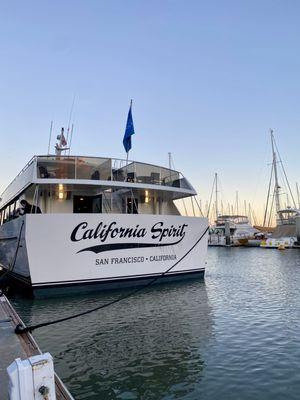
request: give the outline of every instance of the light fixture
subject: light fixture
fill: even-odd
[[[145,190],[145,203],[149,203],[149,194],[148,190]]]
[[[59,186],[58,198],[61,200],[64,199],[64,191],[63,191],[64,189],[63,184],[59,184],[58,186]]]

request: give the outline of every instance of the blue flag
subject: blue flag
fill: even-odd
[[[135,133],[134,130],[133,120],[132,116],[132,112],[131,107],[132,109],[132,105],[131,103],[130,108],[128,114],[126,127],[124,136],[123,140],[123,144],[126,152],[128,153],[132,146],[131,141],[131,136]]]

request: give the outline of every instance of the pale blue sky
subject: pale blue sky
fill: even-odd
[[[225,196],[224,202],[233,201],[235,191],[258,207],[264,200],[269,173],[270,154],[268,128],[273,127],[292,186],[299,180],[300,86],[300,23],[300,3],[296,1],[121,1],[13,1],[1,3],[0,16],[0,192],[33,155],[47,152],[49,124],[53,118],[57,130],[67,123],[74,92],[76,96],[74,115],[75,128],[73,154],[125,157],[122,142],[130,98],[134,99],[133,116],[136,130],[131,158],[166,165],[168,151],[172,152],[176,167],[188,177],[203,199],[208,199],[214,172],[219,172]]]

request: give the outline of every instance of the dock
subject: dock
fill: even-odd
[[[1,295],[0,298],[0,372],[0,399],[2,400],[8,399],[8,377],[6,369],[16,358],[25,359],[32,356],[38,355],[42,353],[33,337],[29,332],[18,335],[14,332],[16,326],[23,323],[21,319],[5,295]],[[74,399],[62,382],[56,373],[55,376],[56,399],[59,400],[75,400]]]

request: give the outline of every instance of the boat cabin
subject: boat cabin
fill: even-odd
[[[295,217],[296,217],[300,216],[300,210],[295,208],[288,207],[285,209],[279,210],[277,214],[278,215],[277,220],[277,225],[295,225],[296,223]]]
[[[196,195],[194,188],[180,172],[163,167],[144,163],[110,158],[58,155],[60,156],[48,155],[44,156],[34,156],[5,190],[0,199],[0,225],[23,214],[25,205],[26,213],[113,213],[181,215],[173,201]]]

